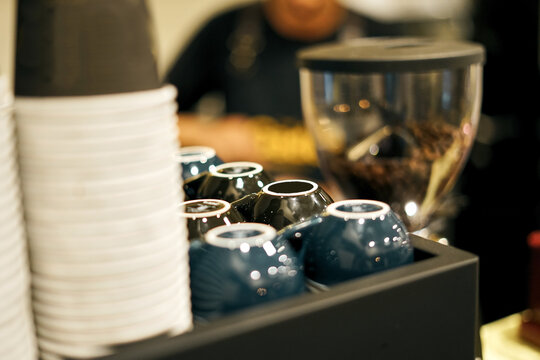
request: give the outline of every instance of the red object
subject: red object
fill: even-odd
[[[519,333],[522,338],[540,347],[540,229],[529,234],[527,241],[530,251],[530,267],[529,290],[529,309],[522,313],[522,321]]]
[[[540,229],[529,234],[527,241],[531,253],[530,256],[530,269],[529,292],[529,307],[538,311],[540,311]]]
[[[519,334],[521,338],[530,342],[540,347],[540,312],[533,313],[533,310],[527,310],[522,313],[522,320],[521,325],[519,330]]]

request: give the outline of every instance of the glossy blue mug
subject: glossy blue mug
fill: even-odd
[[[204,235],[204,241],[193,241],[190,247],[190,274],[193,314],[196,321],[208,321],[247,308],[300,294],[305,291],[305,280],[301,264],[289,244],[276,238],[276,230],[269,225],[256,223],[240,223],[212,228]]]
[[[259,191],[255,193],[247,195],[243,198],[233,202],[231,205],[238,210],[247,221],[263,223],[270,225],[279,230],[289,225],[303,221],[312,216],[320,213],[326,209],[333,201],[329,194],[315,182],[309,180],[299,179],[289,179],[272,182],[268,184]]]
[[[413,262],[413,249],[407,230],[402,222],[386,203],[372,200],[350,199],[335,202],[331,204],[319,215],[314,216],[303,222],[291,225],[281,230],[279,234],[281,239],[286,239],[298,251],[298,255],[303,261],[305,273],[308,283],[316,287],[323,287],[328,286]]]
[[[185,180],[215,168],[217,166],[224,163],[213,148],[205,146],[190,146],[188,147],[181,147],[176,157],[181,169],[182,179]]]
[[[261,164],[254,162],[244,162],[226,162],[196,176],[186,180],[183,186],[185,194],[186,200],[201,199],[209,198],[220,199],[230,202],[237,200],[249,194],[258,192],[265,186],[273,181],[273,178],[266,172]]]
[[[197,199],[182,202],[179,206],[179,213],[180,217],[186,220],[189,240],[198,239],[202,239],[207,231],[218,226],[229,225],[245,221],[242,215],[226,201],[218,199]]]

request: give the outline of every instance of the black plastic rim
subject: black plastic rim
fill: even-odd
[[[481,44],[465,41],[415,37],[370,37],[330,43],[310,47],[300,50],[297,54],[297,67],[318,71],[358,73],[417,72],[467,67],[473,64],[482,64],[485,60],[485,49]]]

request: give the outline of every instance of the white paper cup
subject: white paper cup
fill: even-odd
[[[171,124],[171,126],[163,126],[150,129],[145,133],[132,135],[128,134],[106,139],[101,138],[97,139],[74,139],[70,138],[54,139],[49,139],[41,137],[29,141],[19,137],[19,152],[22,156],[44,152],[49,155],[53,155],[68,153],[72,154],[101,153],[115,151],[121,151],[127,149],[134,149],[147,147],[156,144],[165,142],[178,135],[178,129],[176,124]]]
[[[80,114],[97,115],[110,112],[134,111],[174,101],[176,94],[176,89],[173,85],[167,84],[160,88],[151,90],[102,95],[54,97],[54,96],[40,98],[36,97],[16,97],[14,101],[15,108],[17,112],[25,115],[30,114],[41,114],[46,113],[54,116],[58,116],[74,114]]]
[[[118,111],[104,111],[100,113],[82,112],[82,111],[71,113],[60,114],[49,113],[44,111],[37,113],[28,113],[23,111],[19,108],[13,115],[18,125],[42,125],[46,124],[50,127],[79,126],[102,126],[112,124],[118,124],[125,125],[145,119],[153,119],[177,114],[178,105],[174,102],[167,102],[143,108],[131,108]]]
[[[113,300],[103,303],[81,303],[77,297],[68,300],[64,297],[59,296],[54,299],[54,294],[47,294],[46,298],[44,297],[45,291],[41,291],[33,295],[33,305],[36,313],[43,314],[57,314],[66,318],[79,316],[82,312],[89,316],[105,318],[111,316],[122,316],[131,313],[144,312],[150,307],[156,306],[163,303],[169,304],[171,299],[177,297],[179,293],[189,299],[189,287],[178,279],[177,281],[152,293],[148,293],[141,296],[118,300]]]
[[[168,168],[175,163],[171,160],[174,158],[172,151],[167,149],[152,159],[144,159],[135,163],[108,165],[100,167],[86,167],[82,166],[77,169],[72,169],[42,166],[36,166],[23,162],[20,163],[21,167],[20,173],[21,180],[24,188],[26,182],[31,181],[35,183],[45,183],[49,182],[58,183],[81,182],[86,181],[95,182],[121,180],[122,178],[139,176]]]
[[[9,351],[24,345],[27,337],[33,336],[33,330],[32,321],[30,313],[30,308],[27,306],[19,306],[17,309],[16,316],[6,322],[0,323],[0,344],[3,344],[0,348],[0,355],[9,353]]]
[[[34,223],[53,224],[82,223],[95,223],[98,227],[100,222],[106,222],[129,219],[155,213],[164,208],[170,207],[176,200],[178,196],[178,190],[170,187],[169,192],[161,196],[149,199],[147,201],[119,206],[115,206],[107,208],[99,208],[92,206],[73,208],[67,207],[63,208],[47,207],[34,207],[27,205],[25,207],[25,215],[27,220]]]
[[[28,296],[30,287],[30,277],[27,271],[21,269],[14,271],[10,279],[5,281],[0,290],[0,297],[3,299],[0,303],[0,313],[2,316],[7,316],[8,312],[13,310],[15,306]],[[15,268],[11,269],[15,270]]]
[[[89,279],[84,282],[74,279],[58,279],[45,276],[38,274],[33,274],[32,279],[33,294],[36,300],[40,300],[38,295],[42,293],[63,295],[72,294],[74,303],[80,302],[82,297],[86,294],[91,294],[94,298],[100,293],[106,294],[106,293],[118,291],[122,289],[129,290],[164,277],[176,271],[181,271],[185,270],[188,263],[186,256],[180,255],[176,258],[171,258],[150,270],[147,269],[129,274],[123,274],[105,277]],[[41,302],[50,302],[50,297],[44,297]],[[185,279],[189,278],[186,271]]]
[[[73,141],[80,140],[80,141],[109,142],[119,138],[142,136],[147,135],[156,129],[170,130],[171,134],[177,136],[179,132],[176,120],[176,115],[171,113],[167,115],[155,118],[145,118],[129,123],[115,123],[117,122],[106,123],[102,125],[84,124],[64,126],[49,126],[45,123],[28,124],[19,122],[17,125],[18,130],[17,135],[23,145],[36,141],[65,141],[69,139]]]
[[[189,244],[184,231],[180,230],[174,233],[155,238],[150,237],[144,242],[122,244],[102,245],[100,247],[84,246],[77,246],[81,241],[74,241],[70,242],[60,241],[55,242],[47,241],[37,241],[30,239],[29,243],[32,258],[36,261],[47,262],[55,262],[65,264],[77,263],[81,264],[110,262],[137,257],[171,245],[175,243],[182,243]]]
[[[7,302],[4,298],[0,303],[0,307],[2,311],[0,313],[0,330],[4,330],[4,324],[12,322],[20,322],[25,318],[23,317],[31,314],[31,309],[30,305],[31,301],[29,293],[25,292],[23,295],[14,297],[12,296]]]
[[[178,240],[177,244],[173,244],[146,254],[136,257],[92,263],[68,263],[44,261],[41,259],[31,258],[31,268],[33,273],[60,279],[79,279],[82,281],[89,278],[94,278],[105,277],[147,270],[150,271],[154,268],[162,263],[171,259],[178,259],[187,256],[187,247]]]
[[[151,279],[126,286],[120,283],[118,287],[109,289],[81,291],[80,289],[74,290],[42,289],[37,287],[33,291],[37,300],[34,308],[35,312],[41,314],[61,318],[76,319],[83,320],[96,315],[86,312],[74,311],[68,306],[78,307],[88,305],[107,305],[113,303],[127,301],[131,299],[140,298],[169,287],[176,283],[187,284],[189,281],[189,267],[185,264],[179,263],[173,271],[166,273],[162,276],[155,276]],[[46,306],[56,304],[68,304],[67,307],[61,306]]]
[[[0,242],[0,254],[2,254],[8,251],[15,246],[21,246],[21,244],[26,245],[27,240],[22,221],[22,218],[18,221],[12,221],[8,224],[3,224],[0,227],[0,239],[2,239]],[[2,272],[0,272],[0,278],[2,278]],[[0,258],[4,256],[0,255]]]
[[[189,297],[176,294],[162,302],[153,304],[142,309],[142,311],[135,311],[128,313],[105,316],[95,316],[82,319],[74,319],[43,315],[36,311],[35,318],[40,327],[54,330],[87,334],[91,334],[97,332],[113,330],[120,327],[138,326],[142,323],[150,322],[155,318],[163,315],[167,312],[174,312],[177,307],[185,307],[185,303],[189,302]]]
[[[177,164],[166,164],[165,166],[161,166],[154,170],[132,175],[124,175],[107,179],[92,179],[86,178],[79,181],[70,181],[66,179],[57,182],[49,181],[43,181],[43,179],[21,178],[21,184],[26,198],[37,196],[54,197],[74,197],[83,200],[87,198],[101,197],[111,195],[128,193],[142,189],[162,183],[167,183],[173,179],[173,181],[178,180],[178,168]]]
[[[26,241],[13,241],[13,245],[5,248],[3,252],[0,255],[0,269],[2,269],[2,273],[7,272],[11,269],[16,269],[19,271],[24,270],[26,265],[28,265],[27,260],[28,255]],[[3,284],[0,284],[0,289],[2,288]],[[20,238],[17,240],[25,240]],[[9,241],[13,239],[8,239]]]
[[[9,186],[13,188],[19,188],[19,173],[17,154],[14,152],[10,154],[3,158],[0,158],[0,191],[6,190],[6,186]],[[0,192],[0,197],[2,194]]]
[[[38,341],[42,338],[54,341],[70,343],[80,345],[86,345],[119,344],[136,341],[155,336],[166,334],[174,326],[179,318],[185,318],[187,323],[191,320],[181,309],[174,309],[174,310],[155,317],[151,321],[147,321],[125,327],[119,327],[105,331],[97,332],[90,334],[75,332],[51,330],[37,324]]]
[[[153,239],[179,232],[184,230],[185,222],[179,219],[173,208],[169,209],[164,209],[159,212],[136,218],[122,221],[108,222],[102,222],[100,227],[95,224],[67,224],[54,226],[54,225],[45,226],[28,222],[26,227],[30,243],[37,242],[48,242],[61,245],[68,249],[72,248],[77,250],[109,248],[128,245],[143,244]]]
[[[53,155],[46,153],[27,155],[20,154],[19,159],[22,171],[34,173],[46,171],[50,173],[58,171],[63,171],[77,172],[84,168],[99,169],[105,167],[134,165],[142,162],[151,160],[158,161],[164,157],[170,157],[171,150],[176,148],[176,141],[170,140],[170,142],[137,149],[133,149],[103,153],[76,154],[70,153],[66,153],[62,155]]]
[[[171,189],[177,189],[181,186],[176,179],[166,179],[166,181],[151,184],[147,187],[138,188],[131,191],[107,195],[97,194],[93,196],[69,196],[64,194],[64,196],[52,196],[48,194],[42,194],[38,193],[25,197],[25,204],[26,208],[41,208],[46,207],[59,210],[70,210],[75,211],[85,209],[106,210],[111,209],[144,203],[167,195],[171,196]],[[173,192],[175,200],[177,195],[178,190]]]
[[[4,224],[0,228],[2,228],[5,226],[11,226],[11,222],[18,222],[23,217],[21,197],[17,191],[11,191],[11,192],[4,197],[5,198],[0,198],[0,224]]]
[[[110,347],[106,345],[89,345],[75,344],[50,340],[39,337],[37,340],[38,345],[41,350],[40,355],[43,359],[41,360],[64,360],[65,357],[80,358],[90,358],[107,356],[113,354],[114,350]]]

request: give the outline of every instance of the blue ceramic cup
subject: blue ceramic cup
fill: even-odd
[[[215,150],[213,148],[205,146],[191,146],[187,147],[181,147],[177,155],[177,162],[181,165],[182,177],[185,180],[215,168],[217,166],[224,163],[217,155]]]
[[[280,231],[280,237],[289,241],[299,252],[299,257],[303,260],[305,273],[308,283],[317,287],[333,285],[348,280],[407,264],[413,262],[413,249],[406,228],[397,216],[390,208],[388,204],[379,201],[356,199],[338,201],[330,204],[324,212],[301,223],[294,224]]]
[[[263,223],[270,225],[279,230],[294,223],[303,221],[312,216],[321,213],[329,205],[333,202],[329,194],[316,183],[312,181],[300,179],[292,179],[272,182],[264,187],[258,192],[248,195],[239,200],[232,202],[232,206],[236,208],[247,221]]]
[[[295,252],[287,242],[281,242],[276,239],[276,230],[268,225],[256,223],[241,223],[228,226],[215,227],[207,232],[203,241],[192,242],[190,248],[190,273],[193,315],[196,321],[208,321],[239,310],[300,294],[305,291],[305,281],[302,269]]]
[[[217,166],[195,177],[186,180],[183,187],[187,200],[212,198],[215,199],[221,199],[230,202],[237,200],[249,194],[258,192],[266,185],[273,181],[272,177],[263,169],[263,166],[255,162],[228,162]]]
[[[179,213],[180,217],[186,219],[189,240],[198,239],[202,239],[207,231],[215,227],[226,225],[230,225],[235,223],[244,222],[243,216],[226,201],[218,199],[197,199],[182,202],[179,206]]]

